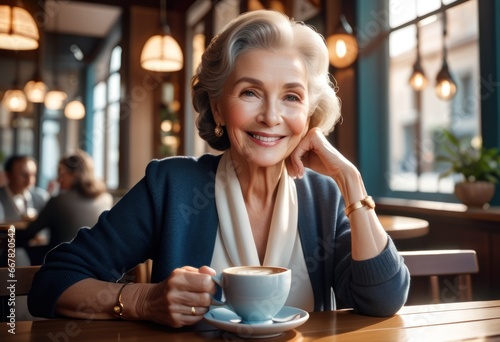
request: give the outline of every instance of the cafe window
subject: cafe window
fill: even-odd
[[[109,65],[109,72],[106,79],[97,83],[94,88],[93,119],[93,146],[92,153],[95,164],[96,175],[105,180],[109,189],[116,189],[119,184],[119,171],[118,167],[119,159],[119,135],[120,113],[121,81],[120,74],[122,50],[120,46],[116,46],[112,52]]]
[[[481,95],[486,91],[485,79],[497,80],[496,61],[496,50],[490,47],[494,38],[488,33],[495,28],[498,15],[489,1],[473,0],[388,0],[384,1],[357,1],[357,17],[355,30],[360,48],[360,56],[357,62],[357,106],[359,118],[358,138],[359,168],[363,176],[368,190],[372,196],[456,202],[453,190],[457,175],[441,179],[442,173],[449,165],[435,161],[443,148],[440,137],[443,129],[448,129],[461,137],[482,139],[487,147],[498,146],[498,129],[495,125],[498,99],[497,92],[488,97]],[[443,41],[447,52],[447,64],[457,87],[456,95],[448,100],[441,99],[436,92],[436,77],[443,64]],[[427,87],[420,91],[414,90],[409,82],[417,56],[417,27],[419,38],[420,62],[428,80]]]
[[[455,181],[452,176],[441,179],[440,175],[448,167],[436,162],[436,152],[439,148],[442,129],[449,129],[460,137],[475,138],[480,136],[480,115],[479,100],[474,92],[480,85],[479,60],[478,6],[477,0],[471,0],[460,3],[456,1],[443,1],[443,7],[440,0],[391,0],[389,47],[389,125],[390,167],[389,186],[392,191],[399,191],[437,193],[452,193]],[[436,95],[435,79],[443,64],[443,43],[446,47],[448,66],[457,88],[456,96],[445,101]],[[417,35],[419,39],[419,50],[421,66],[428,80],[425,89],[415,90],[410,86],[409,81],[417,55]]]

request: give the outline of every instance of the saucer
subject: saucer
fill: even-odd
[[[282,323],[253,323],[249,324],[244,322],[238,323],[229,322],[232,319],[238,319],[239,316],[227,307],[223,306],[221,307],[212,307],[212,309],[204,315],[205,320],[212,325],[218,328],[235,334],[241,337],[250,338],[265,338],[277,336],[288,330],[296,328],[306,322],[309,317],[308,312],[297,308],[285,306],[276,314],[275,318],[283,318],[298,314],[301,315],[294,320]]]

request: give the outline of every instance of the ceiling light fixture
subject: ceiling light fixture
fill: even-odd
[[[58,83],[58,76],[56,70],[57,60],[56,62],[58,40],[59,34],[57,31],[58,25],[59,14],[56,14],[55,21],[55,25],[54,36],[52,40],[52,49],[53,53],[52,62],[52,83],[55,88],[48,92],[45,97],[44,104],[47,109],[54,110],[59,110],[63,109],[65,102],[67,98],[67,94],[59,88]]]
[[[438,97],[443,100],[448,101],[452,99],[456,94],[457,90],[457,86],[450,72],[447,61],[447,50],[445,42],[447,34],[447,20],[446,13],[444,10],[442,14],[443,36],[443,42],[442,47],[443,61],[441,69],[438,73],[436,79],[436,85],[435,90]]]
[[[78,100],[76,100],[69,102],[66,106],[64,112],[65,116],[67,119],[76,120],[80,120],[84,118],[85,116],[85,107],[82,102]]]
[[[414,90],[419,91],[423,90],[427,85],[428,81],[421,65],[420,49],[419,36],[419,24],[417,21],[416,28],[416,60],[413,66],[413,72],[409,80],[410,85]]]
[[[27,108],[27,100],[24,92],[18,87],[19,81],[19,69],[18,60],[16,57],[15,62],[15,78],[12,89],[6,91],[2,100],[2,104],[4,108],[11,112],[24,112]]]
[[[172,37],[170,29],[167,23],[166,7],[166,0],[162,0],[160,8],[160,23],[162,27],[162,32],[149,38],[144,46],[142,50],[140,62],[142,67],[147,70],[159,72],[171,72],[180,70],[183,66],[183,55],[180,47],[176,40]]]
[[[339,20],[339,24],[334,34],[331,35],[327,38],[326,43],[328,48],[330,63],[337,68],[346,68],[353,64],[358,55],[358,44],[355,36],[354,36],[352,28],[349,24],[344,14],[341,14]]]
[[[28,100],[34,103],[43,103],[48,89],[47,85],[43,81],[41,76],[40,65],[40,50],[37,50],[35,66],[35,72],[33,78],[25,84],[24,91]]]
[[[16,6],[0,5],[0,48],[10,50],[32,50],[38,48],[39,44],[39,32],[36,23],[30,13],[23,8]]]

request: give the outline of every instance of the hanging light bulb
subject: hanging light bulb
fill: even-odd
[[[415,63],[413,66],[413,72],[409,80],[410,85],[414,90],[419,91],[423,90],[427,85],[428,81],[421,65],[420,49],[419,38],[419,27],[417,22],[416,45],[417,55]]]
[[[443,12],[443,50],[443,61],[441,69],[438,73],[436,77],[436,83],[435,90],[438,97],[443,100],[448,101],[452,99],[456,94],[457,90],[457,86],[449,70],[447,59],[447,51],[446,47],[445,40],[447,33],[447,23],[446,12]]]
[[[340,22],[336,32],[327,38],[326,43],[328,48],[330,63],[337,68],[345,68],[350,66],[356,59],[358,55],[358,46],[356,38],[353,34],[352,28],[347,21],[346,17],[342,14],[340,17]]]
[[[162,29],[163,33],[150,37],[147,41],[142,50],[140,62],[143,69],[159,72],[171,72],[180,70],[183,66],[183,56],[182,51],[178,43],[172,36],[166,18],[166,0],[162,0],[160,11]]]
[[[64,104],[67,98],[67,94],[63,91],[56,89],[55,89],[48,92],[45,97],[44,104],[47,109],[54,110],[61,110],[64,106]]]
[[[11,112],[22,112],[26,110],[27,106],[27,101],[26,97],[24,93],[21,89],[10,89],[5,92],[2,102],[3,107]]]
[[[417,91],[420,91],[426,88],[428,81],[426,77],[422,67],[418,61],[418,65],[416,61],[413,67],[413,72],[410,78],[409,82],[413,89]]]
[[[33,78],[27,82],[24,88],[24,91],[28,100],[34,103],[43,103],[48,89],[47,85],[43,81],[41,76],[40,67],[40,49],[38,49],[36,53],[35,66],[35,72]]]
[[[37,25],[30,13],[21,7],[16,6],[0,5],[0,49],[15,50],[32,50],[38,48],[39,34]]]
[[[55,18],[55,33],[56,35],[52,41],[53,56],[52,65],[52,76],[54,89],[53,89],[47,93],[44,100],[44,104],[47,109],[54,110],[60,110],[64,108],[64,104],[67,98],[67,94],[58,87],[58,78],[56,74],[56,67],[55,67],[57,63],[55,59],[57,55],[57,45],[59,36],[57,32],[58,23],[59,15],[57,14]]]
[[[43,103],[48,89],[47,85],[41,80],[37,80],[35,79],[28,82],[27,83],[24,88],[24,91],[28,100],[31,102],[36,103]]]
[[[442,67],[438,74],[436,78],[436,86],[435,88],[437,96],[443,100],[449,101],[455,96],[457,91],[457,87],[455,82],[449,70],[446,60],[444,60]]]
[[[23,91],[18,87],[19,81],[19,62],[17,58],[15,61],[15,77],[12,88],[6,91],[2,100],[2,104],[4,108],[11,112],[22,112],[26,110],[27,106],[27,100],[25,95]]]
[[[85,108],[82,102],[77,100],[76,100],[69,102],[66,106],[64,112],[66,118],[73,120],[80,120],[84,118],[85,114]]]

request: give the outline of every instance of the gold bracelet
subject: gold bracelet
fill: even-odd
[[[345,208],[345,212],[346,216],[349,216],[352,212],[365,206],[369,208],[370,209],[374,209],[375,207],[375,203],[372,197],[370,196],[366,196],[365,198],[357,202],[353,203],[347,207]]]
[[[132,283],[125,283],[120,289],[118,294],[117,303],[113,308],[113,310],[116,316],[120,318],[122,318],[124,307],[122,300],[122,294],[124,287]]]

